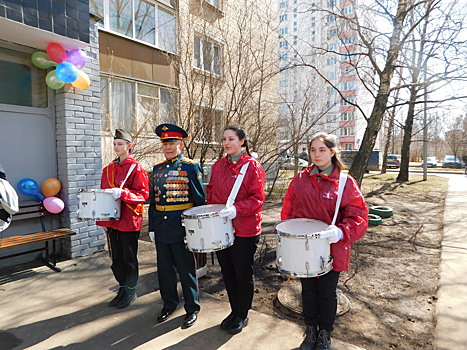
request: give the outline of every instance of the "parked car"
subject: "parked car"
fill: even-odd
[[[290,156],[285,156],[287,157],[279,157],[278,161],[279,161],[281,170],[282,169],[291,170],[295,169],[295,164],[294,157]],[[308,167],[309,163],[306,161],[300,158],[298,158],[298,169],[302,170]]]
[[[462,168],[462,164],[460,160],[456,157],[451,155],[446,155],[443,160],[442,165],[443,168],[455,168],[459,169]]]
[[[386,164],[389,169],[391,167],[396,168],[400,168],[401,160],[401,155],[388,155],[387,158],[387,162]]]
[[[381,169],[382,159],[382,155],[381,151],[377,150],[373,150],[370,156],[370,158],[368,162],[366,172],[373,171],[380,171]],[[348,168],[350,168],[356,155],[358,151],[359,150],[342,150],[340,153],[340,158],[344,165]]]
[[[427,167],[430,168],[436,168],[437,166],[437,162],[436,157],[427,157]],[[424,162],[422,162],[422,167],[424,166]]]

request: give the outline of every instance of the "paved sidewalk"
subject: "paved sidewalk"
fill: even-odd
[[[201,310],[197,323],[191,328],[184,330],[180,328],[185,314],[183,307],[179,307],[169,320],[161,324],[157,323],[156,316],[162,307],[156,274],[154,246],[149,242],[140,241],[140,279],[137,290],[138,299],[126,309],[120,310],[108,307],[107,302],[112,298],[117,287],[109,267],[110,261],[106,252],[100,252],[88,257],[79,258],[59,263],[62,272],[56,273],[44,266],[9,276],[0,276],[0,322],[0,349],[81,349],[86,350],[99,349],[198,349],[203,350],[226,349],[257,349],[272,350],[297,349],[302,340],[303,328],[294,323],[251,311],[249,324],[240,334],[233,336],[219,329],[220,321],[231,311],[228,303],[203,294],[201,298]],[[359,348],[333,340],[333,350],[358,350]]]
[[[437,323],[435,335],[435,348],[441,350],[467,349],[467,275],[466,271],[467,265],[467,176],[459,175],[449,178],[449,190],[446,198],[444,218],[444,232],[442,246],[440,269],[440,276],[437,307]]]

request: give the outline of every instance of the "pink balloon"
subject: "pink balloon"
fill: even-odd
[[[56,214],[61,212],[64,208],[64,203],[60,198],[54,197],[48,197],[43,200],[43,204],[45,209],[49,212],[53,214]]]
[[[52,43],[47,46],[46,51],[50,59],[57,63],[60,63],[66,60],[66,52],[62,46],[56,43]]]

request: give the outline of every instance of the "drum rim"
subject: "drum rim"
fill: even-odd
[[[186,247],[189,251],[197,253],[206,253],[213,252],[225,249],[233,245],[235,241],[235,236],[234,239],[230,242],[224,245],[213,248],[205,249],[190,248],[187,243],[186,246]]]
[[[105,191],[107,190],[103,189],[80,189],[79,192],[82,193],[80,192],[90,193],[95,192],[102,193],[106,193],[110,194],[111,196],[111,193]]]
[[[331,271],[332,269],[332,264],[331,262],[331,266],[328,266],[324,269],[318,272],[311,274],[298,273],[285,270],[278,267],[277,267],[280,272],[294,277],[305,278],[309,278],[318,277],[323,275]]]
[[[315,219],[305,218],[293,218],[295,219],[290,219],[282,220],[278,222],[274,225],[274,232],[280,236],[289,238],[294,239],[325,239],[327,238],[321,236],[320,231],[314,233],[302,234],[293,234],[281,231],[276,227],[282,223],[287,222],[295,221],[316,222],[322,223],[327,226],[329,225],[323,221]]]
[[[223,204],[208,204],[210,205],[195,206],[195,207],[184,210],[181,215],[183,219],[201,219],[213,217],[218,217],[219,215],[219,211],[200,214],[187,214],[185,213],[193,209],[203,207],[212,207],[223,206]],[[229,221],[231,220],[227,220],[227,222]]]

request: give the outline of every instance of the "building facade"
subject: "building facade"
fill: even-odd
[[[313,1],[289,0],[282,0],[278,2],[279,12],[279,66],[280,72],[279,89],[280,116],[282,123],[280,138],[285,142],[289,140],[306,139],[316,131],[324,131],[336,135],[342,149],[350,150],[359,148],[366,126],[362,111],[368,112],[371,106],[371,99],[358,77],[355,67],[359,58],[356,54],[356,46],[358,42],[358,36],[355,30],[349,25],[348,20],[355,16],[354,1],[317,0]],[[363,111],[358,109],[357,104]]]

